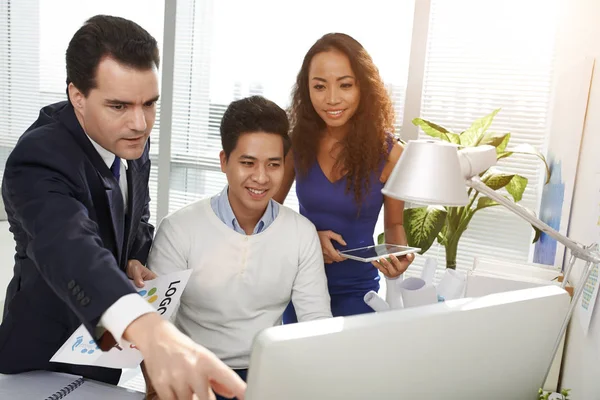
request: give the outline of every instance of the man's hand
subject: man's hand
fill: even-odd
[[[225,397],[243,399],[246,385],[240,377],[222,362],[210,351],[194,342],[188,337],[183,334],[169,322],[162,319],[157,313],[150,313],[141,316],[129,325],[125,331],[123,337],[135,345],[141,352],[144,357],[145,369],[160,400],[191,399],[195,395],[194,399],[203,400],[215,400],[214,392]]]
[[[138,260],[133,259],[128,261],[126,272],[127,276],[134,281],[135,286],[139,288],[144,287],[144,281],[154,279],[158,276],[153,272],[141,264]]]

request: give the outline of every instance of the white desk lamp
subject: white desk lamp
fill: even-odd
[[[504,206],[569,249],[571,253],[569,264],[565,272],[561,287],[564,289],[576,259],[581,259],[586,261],[582,276],[563,322],[552,353],[552,362],[555,357],[574,310],[583,291],[584,285],[592,270],[591,265],[600,264],[600,254],[595,246],[586,247],[566,237],[536,217],[532,212],[502,196],[481,181],[479,174],[496,164],[496,149],[492,146],[486,145],[470,148],[459,149],[457,145],[439,141],[426,140],[409,141],[391,175],[382,191],[384,195],[401,200],[428,205],[465,206],[469,203],[466,187],[472,188]],[[551,361],[540,387],[544,384],[552,366]]]

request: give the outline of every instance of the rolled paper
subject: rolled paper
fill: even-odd
[[[446,270],[440,282],[437,287],[437,291],[438,295],[442,296],[446,300],[452,300],[464,297],[464,292],[466,284],[466,274],[460,271],[446,269]]]
[[[399,286],[404,308],[408,308],[437,303],[438,299],[436,289],[433,285],[426,283],[423,279],[411,277],[404,280],[402,284]]]
[[[390,309],[389,304],[380,296],[374,291],[369,291],[364,297],[364,302],[371,307],[374,311],[379,312],[386,311]]]
[[[404,308],[402,300],[402,296],[400,290],[400,286],[404,280],[403,275],[400,275],[399,277],[391,279],[386,277],[386,301],[391,309],[400,309]]]
[[[437,262],[434,258],[428,257],[425,262],[422,272],[421,277],[426,283],[427,284],[433,284],[437,267]]]

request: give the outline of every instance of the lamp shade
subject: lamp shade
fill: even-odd
[[[444,142],[428,140],[413,140],[408,142],[400,158],[382,190],[383,194],[392,198],[417,203],[431,205],[462,206],[467,205],[469,200],[467,193],[466,182],[462,172],[456,145]]]

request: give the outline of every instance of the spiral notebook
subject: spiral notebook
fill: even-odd
[[[94,381],[88,380],[78,376],[67,374],[42,371],[33,371],[14,375],[0,375],[0,399],[47,400],[57,400],[61,399],[72,400],[99,400],[103,399],[120,400],[142,400],[146,396],[142,393]]]

